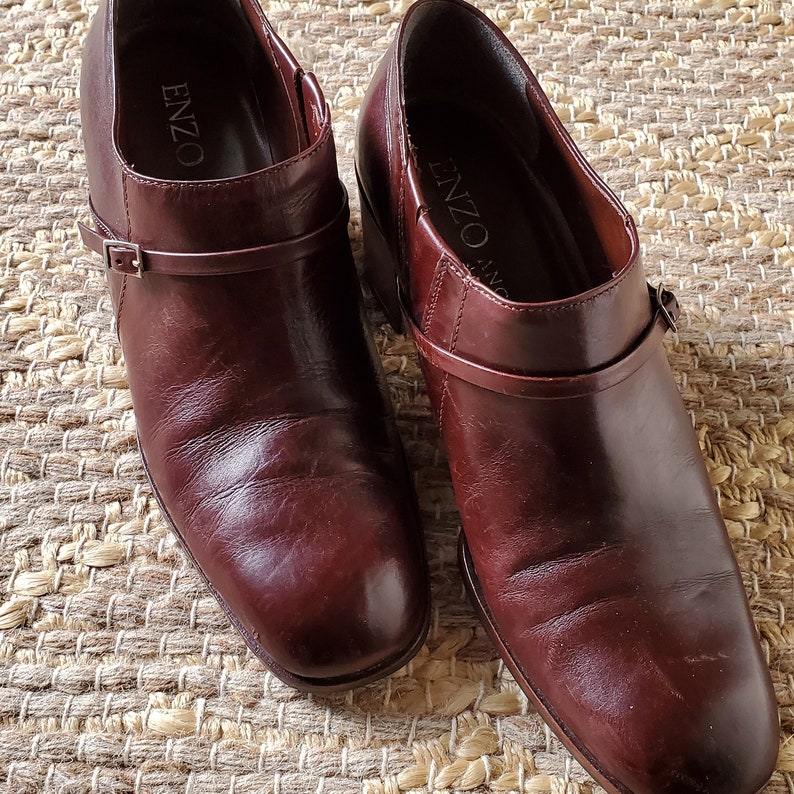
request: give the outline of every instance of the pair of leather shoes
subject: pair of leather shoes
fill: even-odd
[[[416,343],[449,458],[463,524],[459,547],[462,573],[479,614],[522,689],[586,769],[610,792],[754,794],[771,775],[777,750],[777,710],[740,578],[695,437],[660,345],[680,311],[670,291],[645,284],[635,226],[622,205],[584,160],[526,65],[497,27],[464,0],[420,0],[409,10],[368,91],[360,116],[357,152],[367,277],[395,326],[406,330]],[[301,689],[322,692],[365,683],[403,666],[424,641],[429,615],[428,580],[417,510],[381,371],[364,315],[347,235],[348,199],[338,179],[329,111],[314,77],[302,70],[252,0],[157,1],[105,0],[87,39],[82,84],[84,131],[95,231],[82,227],[83,238],[104,257],[136,413],[141,451],[158,500],[186,549],[249,646],[278,677]]]

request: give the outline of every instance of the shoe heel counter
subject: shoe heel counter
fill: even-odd
[[[401,332],[403,325],[397,285],[397,260],[389,239],[396,236],[397,230],[388,228],[389,219],[397,217],[394,206],[392,169],[400,166],[395,160],[397,154],[393,149],[391,115],[394,111],[389,89],[389,82],[394,54],[394,42],[375,71],[363,100],[359,115],[356,136],[356,174],[360,198],[364,244],[363,274],[384,312],[388,321],[396,331]]]
[[[80,79],[80,103],[83,141],[91,200],[95,212],[115,235],[127,235],[129,231],[126,215],[121,162],[115,148],[116,100],[115,74],[116,60],[115,26],[113,20],[115,5],[112,0],[103,0],[97,11],[85,40]]]
[[[358,185],[361,208],[364,250],[363,265],[363,275],[379,303],[390,325],[399,333],[403,332],[403,322],[398,290],[396,265],[393,254],[382,231],[374,217],[367,195],[359,178]]]
[[[393,203],[391,193],[392,173],[400,167],[392,139],[393,125],[390,116],[394,110],[388,84],[391,73],[390,65],[393,55],[393,44],[381,61],[372,78],[363,98],[358,118],[356,134],[355,159],[357,176],[375,218],[388,234],[389,230],[385,228],[385,219],[393,217]]]

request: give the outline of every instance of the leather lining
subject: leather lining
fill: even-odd
[[[285,117],[289,104],[286,90],[277,71],[260,50],[237,1],[205,2],[201,15],[194,10],[187,22],[181,5],[173,0],[162,0],[143,11],[129,10],[134,3],[120,3],[125,17],[137,15],[138,26],[125,30],[119,41],[119,147],[126,161],[136,172],[153,178],[194,181],[228,178],[260,170],[296,155],[305,146],[306,130],[274,122]]]
[[[552,120],[525,72],[509,53],[495,46],[491,29],[464,7],[429,1],[412,12],[402,35],[400,53],[404,70],[404,111],[412,158],[416,164],[429,217],[445,242],[480,282],[505,299],[528,304],[559,300],[594,289],[624,270],[633,258],[631,233],[608,199],[581,168],[558,135]]]

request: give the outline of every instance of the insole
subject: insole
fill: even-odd
[[[273,132],[266,128],[258,93],[241,55],[220,37],[194,30],[170,28],[149,31],[126,45],[121,55],[121,144],[124,156],[136,171],[152,177],[171,180],[210,180],[237,176],[270,166],[278,159]]]
[[[567,218],[558,201],[550,175],[544,174],[541,155],[536,162],[528,162],[516,148],[512,137],[496,123],[460,106],[435,102],[412,103],[407,112],[410,137],[421,167],[421,186],[429,207],[430,218],[440,233],[473,275],[503,297],[519,302],[540,302],[560,299],[581,293],[593,287],[595,275],[589,271],[575,233],[575,219]]]

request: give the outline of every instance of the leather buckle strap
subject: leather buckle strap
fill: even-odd
[[[142,255],[141,247],[134,243],[105,239],[102,243],[102,255],[106,270],[119,269],[123,267],[131,269],[123,271],[125,275],[129,275],[141,279],[143,274]],[[125,255],[131,253],[131,258]],[[82,235],[84,242],[86,236]]]
[[[674,328],[680,309],[675,295],[662,286],[654,287],[648,284],[649,294],[655,310],[652,320],[631,349],[616,360],[598,369],[579,374],[569,375],[535,376],[502,371],[463,358],[442,348],[427,337],[415,323],[407,310],[403,309],[407,329],[422,356],[428,363],[455,378],[497,393],[529,399],[560,399],[578,397],[600,392],[619,384],[639,369],[658,347],[666,331]]]
[[[84,245],[102,255],[105,267],[109,271],[142,279],[147,272],[175,276],[213,276],[246,273],[292,263],[317,253],[346,234],[349,217],[349,207],[347,193],[343,186],[343,201],[340,209],[332,220],[310,233],[274,243],[245,249],[215,252],[185,253],[171,253],[145,249],[135,242],[111,239],[79,222],[78,226]],[[101,228],[105,225],[97,221],[97,226]]]

